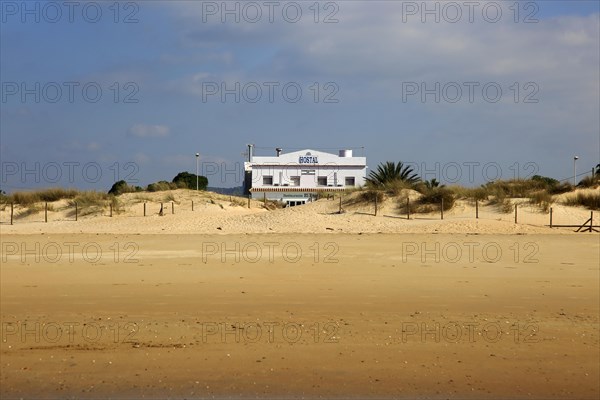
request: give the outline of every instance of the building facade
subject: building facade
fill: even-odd
[[[251,180],[246,184],[253,199],[264,199],[282,201],[291,206],[300,205],[314,200],[319,193],[337,192],[364,185],[366,177],[366,157],[354,157],[351,150],[340,150],[338,155],[309,149],[287,153],[283,153],[281,149],[276,149],[275,157],[253,156],[250,148],[250,161],[245,163],[246,179]]]

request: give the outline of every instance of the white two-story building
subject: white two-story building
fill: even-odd
[[[283,153],[281,149],[276,149],[276,155],[270,157],[250,155],[250,161],[245,163],[246,177],[252,181],[247,185],[253,198],[283,201],[292,206],[303,204],[316,198],[317,193],[342,191],[346,189],[361,186],[365,184],[367,166],[365,157],[354,157],[351,150],[340,150],[338,155],[309,149],[287,153]]]

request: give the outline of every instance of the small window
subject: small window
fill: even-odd
[[[300,176],[292,176],[291,178],[290,176],[291,186],[300,186]]]
[[[348,186],[355,186],[355,177],[346,177],[345,180],[345,185]]]
[[[263,185],[273,185],[273,176],[263,176]]]
[[[319,176],[317,182],[318,186],[327,186],[327,177],[325,176]]]

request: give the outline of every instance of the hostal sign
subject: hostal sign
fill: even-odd
[[[308,153],[307,155],[303,156],[299,156],[299,164],[318,164],[318,158],[317,156],[313,156]]]

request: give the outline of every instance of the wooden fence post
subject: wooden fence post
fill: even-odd
[[[143,215],[145,218],[146,214],[146,202],[144,202],[143,207]]]
[[[549,214],[550,216],[550,225],[549,223],[550,228],[552,228],[553,222],[553,210],[551,206]]]
[[[441,202],[441,220],[445,219],[444,218],[444,201],[442,197]]]
[[[591,211],[590,218],[590,226],[589,231],[590,233],[594,231],[593,228],[593,211]]]
[[[410,200],[408,196],[407,198],[407,220],[411,219],[410,218]]]
[[[78,221],[78,204],[79,203],[75,202],[75,221]]]
[[[192,211],[194,211],[194,202],[192,199],[191,203]]]
[[[113,207],[111,203],[110,206],[110,217],[113,217]]]
[[[478,200],[476,200],[476,219],[478,219],[479,215],[478,204]]]
[[[518,219],[518,204],[515,204],[515,224],[517,223]]]
[[[48,220],[48,204],[49,203],[45,202],[45,221],[47,224]]]
[[[340,194],[339,203],[339,214],[343,213],[342,212],[342,197]]]
[[[11,207],[10,220],[10,224],[13,225],[13,221],[14,209],[14,203],[11,202]]]
[[[375,211],[374,215],[377,216],[378,208],[378,192],[375,192],[375,198],[374,203],[375,207]]]
[[[249,210],[251,207],[251,194],[248,195],[248,199],[247,206]]]
[[[172,214],[174,214],[174,202],[171,202],[172,208]]]
[[[263,203],[266,208],[266,192],[264,192],[263,195]]]

